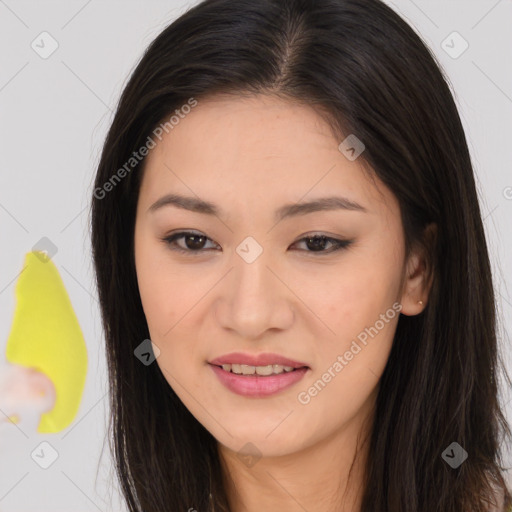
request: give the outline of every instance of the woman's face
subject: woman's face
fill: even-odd
[[[201,101],[168,132],[148,154],[138,203],[135,230],[136,270],[142,303],[152,340],[160,352],[156,361],[171,387],[194,416],[224,446],[237,452],[247,445],[265,456],[290,454],[318,443],[345,428],[373,408],[378,381],[387,361],[399,315],[421,312],[421,260],[414,252],[406,262],[399,206],[392,193],[376,178],[372,182],[363,171],[360,159],[348,159],[325,123],[312,109],[265,96],[248,99],[220,99]],[[274,354],[242,367],[230,368],[257,374],[237,376],[212,362],[225,355],[233,364],[246,363],[263,354]],[[169,194],[185,197],[180,203],[154,204]],[[307,203],[335,197],[341,200],[324,203],[324,207],[302,207]],[[305,368],[289,372],[290,360]],[[183,231],[194,234],[164,240]],[[281,360],[277,375],[267,376]],[[202,200],[211,205],[196,208]]]

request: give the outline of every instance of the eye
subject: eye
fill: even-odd
[[[212,249],[205,249],[206,242],[211,240],[205,234],[186,231],[181,231],[161,239],[170,247],[170,249],[181,253],[198,254]],[[302,251],[323,254],[328,254],[346,248],[352,244],[354,240],[344,240],[326,236],[322,234],[311,234],[295,242],[292,246],[303,242],[309,250]],[[184,246],[177,243],[177,241],[182,239],[184,240]],[[325,250],[328,243],[331,246],[329,250]]]
[[[344,240],[326,236],[322,234],[312,234],[302,238],[293,245],[304,242],[306,246],[312,250],[306,251],[307,252],[311,252],[327,254],[346,248],[352,244],[354,240]],[[327,244],[331,244],[330,250],[325,250]]]
[[[163,241],[167,243],[172,250],[183,253],[197,253],[204,252],[203,250],[206,241],[211,239],[200,233],[188,232],[182,231],[184,232],[178,232],[162,239]],[[185,247],[176,243],[176,240],[185,239]]]

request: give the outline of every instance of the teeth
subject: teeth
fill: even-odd
[[[223,370],[237,374],[244,375],[252,375],[256,374],[262,376],[266,376],[274,374],[280,374],[284,372],[290,372],[294,370],[294,368],[290,366],[277,365],[257,366],[238,364],[223,364],[222,366]]]
[[[268,365],[266,366],[260,366],[256,367],[256,372],[258,375],[265,376],[271,375],[274,372],[273,365]]]
[[[256,367],[255,366],[243,365],[239,365],[241,366],[242,374],[245,375],[253,375],[255,372]]]

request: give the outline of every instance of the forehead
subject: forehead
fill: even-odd
[[[199,102],[188,114],[182,114],[178,123],[164,132],[146,158],[141,194],[141,201],[155,200],[165,192],[181,192],[192,193],[204,199],[223,197],[224,202],[231,200],[232,204],[256,200],[267,204],[274,195],[279,203],[285,198],[294,201],[337,192],[367,206],[369,211],[373,210],[376,202],[383,202],[383,206],[393,206],[394,198],[377,179],[370,180],[363,167],[362,159],[350,161],[337,149],[341,141],[336,139],[329,125],[313,108],[274,97],[258,95],[250,98],[218,96]]]

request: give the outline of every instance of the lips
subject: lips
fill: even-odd
[[[305,363],[296,361],[274,353],[263,353],[254,355],[245,353],[236,353],[236,352],[221,356],[210,361],[209,363],[216,366],[221,366],[224,364],[238,364],[252,366],[260,366],[275,365],[288,366],[296,369],[305,367],[306,368],[310,367]]]
[[[231,392],[245,397],[258,398],[263,398],[272,396],[283,391],[288,388],[290,388],[301,380],[305,376],[309,369],[305,367],[295,369],[291,371],[267,376],[251,375],[243,375],[235,374],[211,363],[209,366],[222,384]]]

